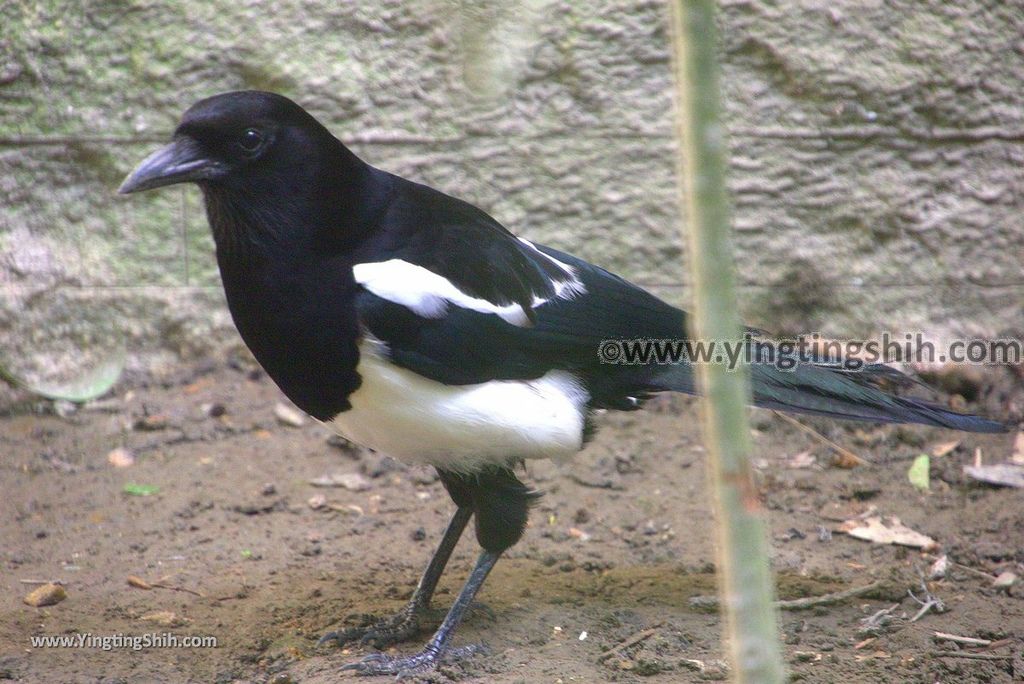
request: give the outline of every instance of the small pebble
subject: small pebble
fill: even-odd
[[[279,402],[275,406],[274,413],[278,421],[282,424],[292,427],[301,427],[305,425],[306,420],[298,410]]]
[[[1013,586],[1017,579],[1017,575],[1010,571],[1005,571],[998,575],[993,582],[993,587],[1001,589],[1008,589]]]
[[[124,468],[132,466],[135,461],[135,456],[131,450],[123,447],[119,447],[109,451],[107,458],[109,464],[117,468]]]
[[[422,541],[426,538],[426,530],[422,527],[418,527],[412,532],[411,536],[412,540],[417,542]]]
[[[310,484],[316,487],[342,487],[350,491],[364,491],[371,488],[371,482],[364,476],[358,473],[333,473],[310,480]]]
[[[38,587],[23,598],[24,603],[33,607],[43,607],[57,604],[67,598],[67,593],[63,586],[55,583],[47,583]]]

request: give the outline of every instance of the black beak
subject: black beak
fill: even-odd
[[[208,158],[198,142],[187,136],[178,136],[172,143],[148,156],[137,167],[124,181],[117,192],[126,194],[184,182],[191,182],[215,179],[222,173],[223,165],[219,162]]]

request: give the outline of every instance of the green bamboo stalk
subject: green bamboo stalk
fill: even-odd
[[[750,446],[747,407],[750,395],[749,378],[745,366],[731,371],[723,364],[701,364],[697,374],[706,400],[702,401],[716,519],[719,581],[725,625],[725,636],[735,682],[765,684],[785,681],[778,635],[778,619],[773,605],[774,593],[769,562],[765,514],[754,485],[749,458]],[[726,148],[720,114],[716,53],[716,32],[713,0],[670,0],[672,34],[677,97],[677,135],[682,145],[679,164],[680,200],[686,208],[688,227],[681,223],[681,229],[689,244],[689,260],[694,282],[695,313],[692,333],[701,340],[740,340],[740,323],[736,303],[728,202],[725,186]]]

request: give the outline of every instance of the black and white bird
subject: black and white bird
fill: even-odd
[[[434,465],[457,509],[407,608],[369,627],[325,635],[325,640],[392,643],[414,634],[453,548],[472,517],[482,552],[454,605],[423,651],[403,658],[376,653],[350,666],[363,674],[403,673],[431,668],[441,660],[473,650],[451,648],[452,634],[499,556],[522,537],[530,504],[539,495],[519,480],[512,469],[528,458],[566,459],[584,447],[593,429],[591,415],[598,409],[633,410],[656,392],[695,392],[694,370],[688,364],[617,365],[600,362],[597,345],[608,339],[679,339],[687,331],[687,315],[625,280],[568,254],[518,238],[476,206],[365,164],[299,105],[280,95],[246,90],[202,99],[186,111],[169,145],[146,158],[122,183],[122,194],[191,181],[202,189],[229,308],[239,332],[263,368],[293,403],[352,441],[409,462]],[[882,391],[896,371],[873,366],[852,374],[827,363],[782,371],[769,364],[752,365],[753,405],[856,420],[918,423],[979,432],[1002,431],[1002,424]]]

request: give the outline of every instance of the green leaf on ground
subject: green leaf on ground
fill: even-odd
[[[930,487],[930,457],[926,454],[922,454],[915,458],[915,459],[908,472],[908,479],[912,485],[921,490],[928,490]]]
[[[159,487],[155,485],[151,485],[132,483],[126,483],[123,488],[124,493],[134,496],[149,496],[158,492],[159,491]]]

